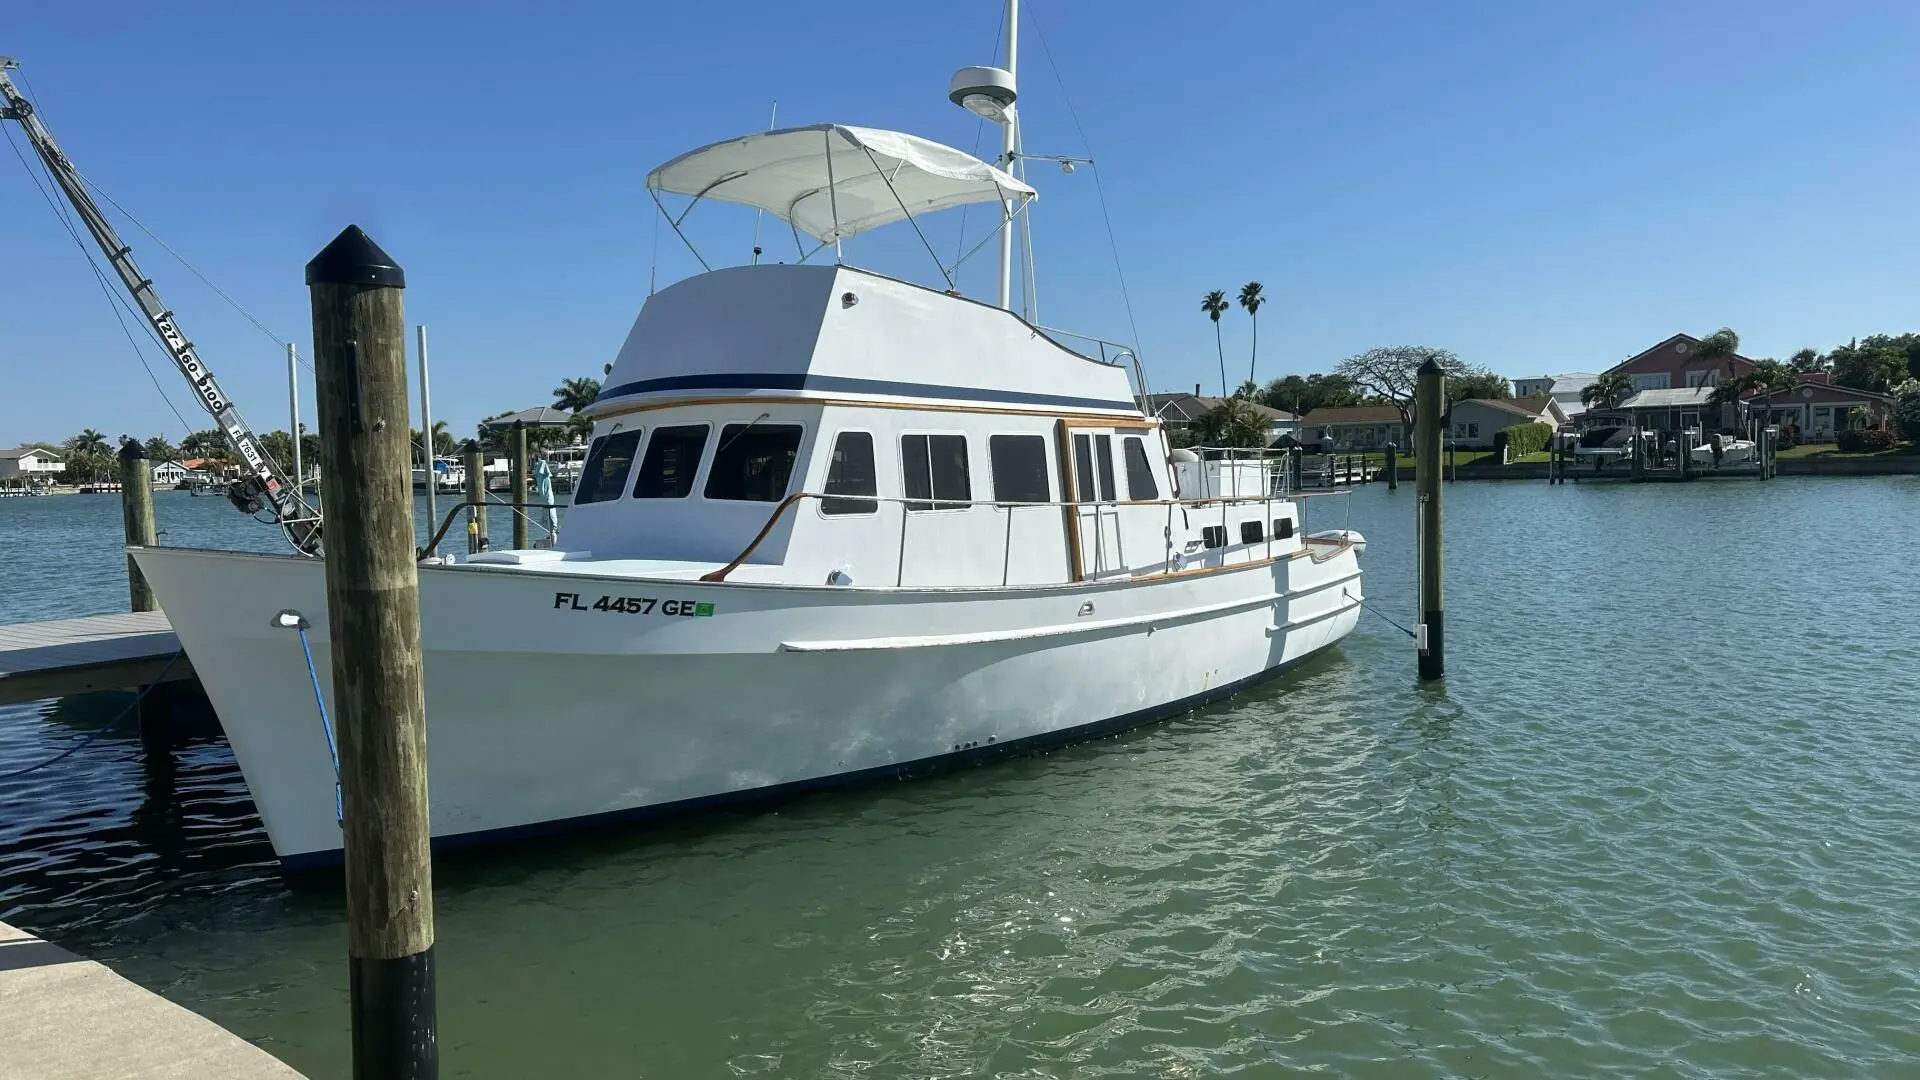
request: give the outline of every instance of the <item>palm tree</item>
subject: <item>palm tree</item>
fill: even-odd
[[[1254,280],[1243,286],[1238,295],[1238,304],[1246,310],[1253,321],[1252,344],[1248,381],[1253,381],[1255,377],[1255,366],[1257,362],[1257,311],[1265,302],[1262,284]]]
[[[1830,368],[1830,361],[1816,350],[1812,348],[1802,348],[1791,355],[1787,363],[1795,373],[1801,374],[1825,371]]]
[[[157,435],[146,440],[145,445],[149,458],[157,462],[163,462],[172,460],[178,456],[178,449],[163,436]]]
[[[1626,374],[1618,372],[1608,372],[1581,390],[1581,403],[1588,408],[1614,409],[1633,393],[1632,381]]]
[[[1213,290],[1206,294],[1202,303],[1202,310],[1208,314],[1215,327],[1216,333],[1216,349],[1219,360],[1222,390],[1222,397],[1227,395],[1227,381],[1224,369],[1224,355],[1220,335],[1220,320],[1222,315],[1231,308],[1223,290]]]
[[[88,428],[67,440],[66,449],[74,453],[87,454],[106,452],[109,448],[109,441],[104,434],[94,429]]]
[[[592,404],[597,398],[601,389],[601,381],[588,377],[566,379],[552,391],[554,398],[554,407],[572,412],[577,412]]]
[[[1731,328],[1723,327],[1706,336],[1695,351],[1696,357],[1714,364],[1724,363],[1729,380],[1736,375],[1734,364],[1740,343],[1738,335]]]

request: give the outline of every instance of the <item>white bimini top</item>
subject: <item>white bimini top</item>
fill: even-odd
[[[688,152],[653,170],[646,179],[649,190],[737,203],[765,210],[825,244],[924,213],[976,203],[1032,200],[1037,194],[1028,184],[962,151],[911,134],[846,125],[813,125],[754,134],[717,143]]]

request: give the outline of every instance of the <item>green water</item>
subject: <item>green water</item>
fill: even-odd
[[[1920,610],[1920,477],[1628,486],[1462,483],[1447,487],[1449,675],[1443,687],[1415,687],[1410,642],[1371,615],[1342,646],[1244,698],[1118,738],[926,781],[805,798],[772,813],[710,817],[444,860],[437,866],[442,1074],[449,1077],[776,1076],[1908,1077],[1920,1075],[1920,761],[1913,625]],[[38,929],[260,1043],[315,1078],[346,1075],[344,919],[335,884],[280,879],[222,741],[210,731],[184,740],[171,778],[146,770],[130,738],[108,737],[30,779],[0,783],[0,917]],[[1352,525],[1368,533],[1368,594],[1398,618],[1410,613],[1412,492],[1370,487],[1352,497]],[[0,711],[0,753],[8,763],[65,746],[113,712],[98,698]],[[23,533],[0,501],[0,561]],[[1342,523],[1316,504],[1312,528]]]

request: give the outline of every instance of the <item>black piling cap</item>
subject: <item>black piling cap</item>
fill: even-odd
[[[145,446],[137,440],[128,438],[122,444],[117,456],[123,461],[129,461],[149,458],[149,454]]]
[[[351,284],[400,288],[405,288],[404,270],[356,225],[349,225],[305,266],[306,284]]]
[[[1417,373],[1421,376],[1443,374],[1444,370],[1439,363],[1436,355],[1430,354],[1425,361],[1419,368]]]

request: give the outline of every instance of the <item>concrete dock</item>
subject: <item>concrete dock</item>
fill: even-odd
[[[130,689],[145,686],[163,678],[168,682],[194,679],[191,661],[185,656],[174,659],[180,645],[164,614],[156,611],[104,615],[45,622],[0,625],[0,705],[106,690]]]
[[[204,1018],[138,986],[106,968],[0,922],[0,1016],[6,1019],[0,1034],[0,1080],[255,1080],[301,1080],[301,1075],[261,1049]]]

